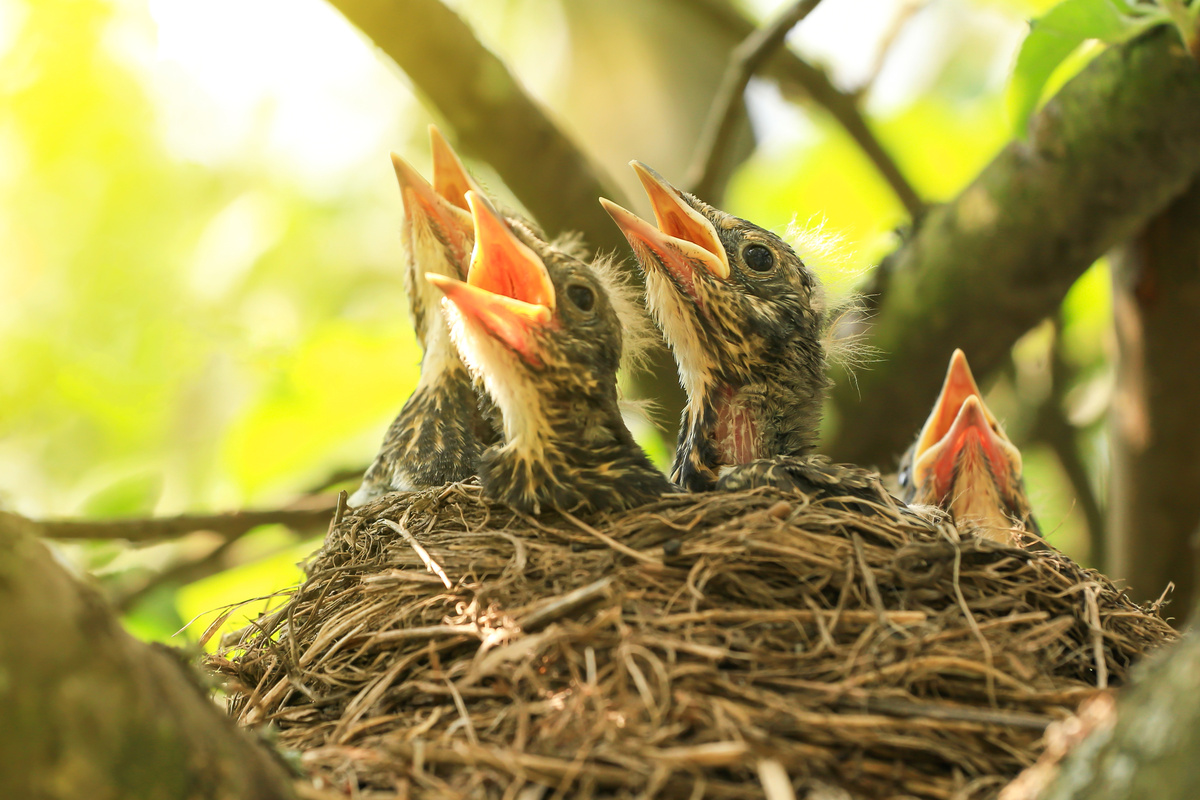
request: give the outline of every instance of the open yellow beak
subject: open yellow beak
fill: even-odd
[[[467,249],[474,234],[471,217],[467,211],[454,205],[442,196],[406,161],[394,152],[391,157],[400,188],[406,214],[411,224],[427,226],[441,233],[438,238],[452,251],[455,269],[461,270],[466,261]]]
[[[544,263],[538,255],[516,237],[507,224],[483,197],[472,190],[467,192],[466,197],[474,223],[474,248],[467,280],[471,285],[527,303],[544,307],[549,313],[555,309],[556,298],[554,287]]]
[[[1012,492],[1010,476],[1020,476],[1022,466],[1020,453],[1007,437],[983,400],[963,352],[955,349],[941,392],[919,436],[913,452],[912,481],[917,486],[932,485],[935,497],[942,498],[949,492],[954,482],[955,469],[965,448],[972,447],[987,457],[992,479],[1003,493]]]
[[[552,323],[556,295],[553,284],[541,258],[518,239],[483,197],[469,189],[465,196],[474,221],[475,240],[470,269],[465,282],[432,273],[425,275],[463,314],[477,322],[491,336],[499,340],[531,363],[540,364],[543,360],[533,332]]]
[[[465,168],[462,161],[434,124],[430,124],[429,133],[433,165],[433,188],[436,193],[450,203],[464,211],[469,210],[464,196],[468,191],[483,192]]]
[[[722,280],[728,279],[730,272],[728,257],[715,228],[705,217],[684,200],[680,192],[650,168],[638,161],[631,161],[631,165],[637,174],[653,206],[657,228],[622,207],[606,199],[600,201],[636,251],[650,250],[658,261],[694,296],[695,270],[699,264],[711,275]]]

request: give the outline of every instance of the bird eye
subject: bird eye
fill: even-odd
[[[589,287],[579,284],[573,284],[567,288],[566,293],[569,300],[578,308],[583,311],[589,311],[593,308],[595,301],[595,296],[593,291]]]
[[[751,269],[758,272],[766,272],[772,269],[775,263],[775,258],[770,249],[760,244],[751,244],[743,250],[742,258],[746,265]]]

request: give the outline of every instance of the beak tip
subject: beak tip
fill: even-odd
[[[476,230],[476,236],[479,232],[479,225],[481,218],[487,217],[496,216],[489,203],[473,189],[465,192],[464,196],[468,209],[472,216]]]

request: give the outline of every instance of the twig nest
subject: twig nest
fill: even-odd
[[[445,798],[658,797],[990,798],[1039,755],[1043,730],[1105,687],[1122,682],[1134,660],[1175,636],[1156,610],[1137,607],[1105,577],[1054,552],[1013,549],[904,519],[858,513],[765,489],[733,494],[682,495],[615,517],[587,522],[566,517],[530,519],[484,501],[475,487],[456,485],[441,490],[387,496],[338,520],[289,603],[240,632],[210,663],[231,679],[231,712],[244,724],[277,726],[279,745],[298,751],[308,786],[353,795]]]

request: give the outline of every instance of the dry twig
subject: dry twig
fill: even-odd
[[[816,7],[821,0],[796,0],[769,24],[756,30],[732,51],[728,67],[716,92],[707,118],[696,146],[695,155],[685,181],[690,191],[702,197],[712,197],[714,193],[713,183],[720,161],[727,157],[731,138],[735,127],[736,113],[750,80],[766,59],[782,46],[788,33]]]
[[[27,532],[45,538],[76,540],[120,540],[142,543],[174,538],[197,531],[211,532],[230,538],[238,538],[257,526],[277,524],[287,526],[301,532],[326,526],[336,503],[335,497],[319,497],[304,501],[304,507],[257,511],[239,511],[206,515],[182,515],[158,518],[151,517],[104,520],[34,520],[9,512],[0,511],[0,526],[9,530]]]

